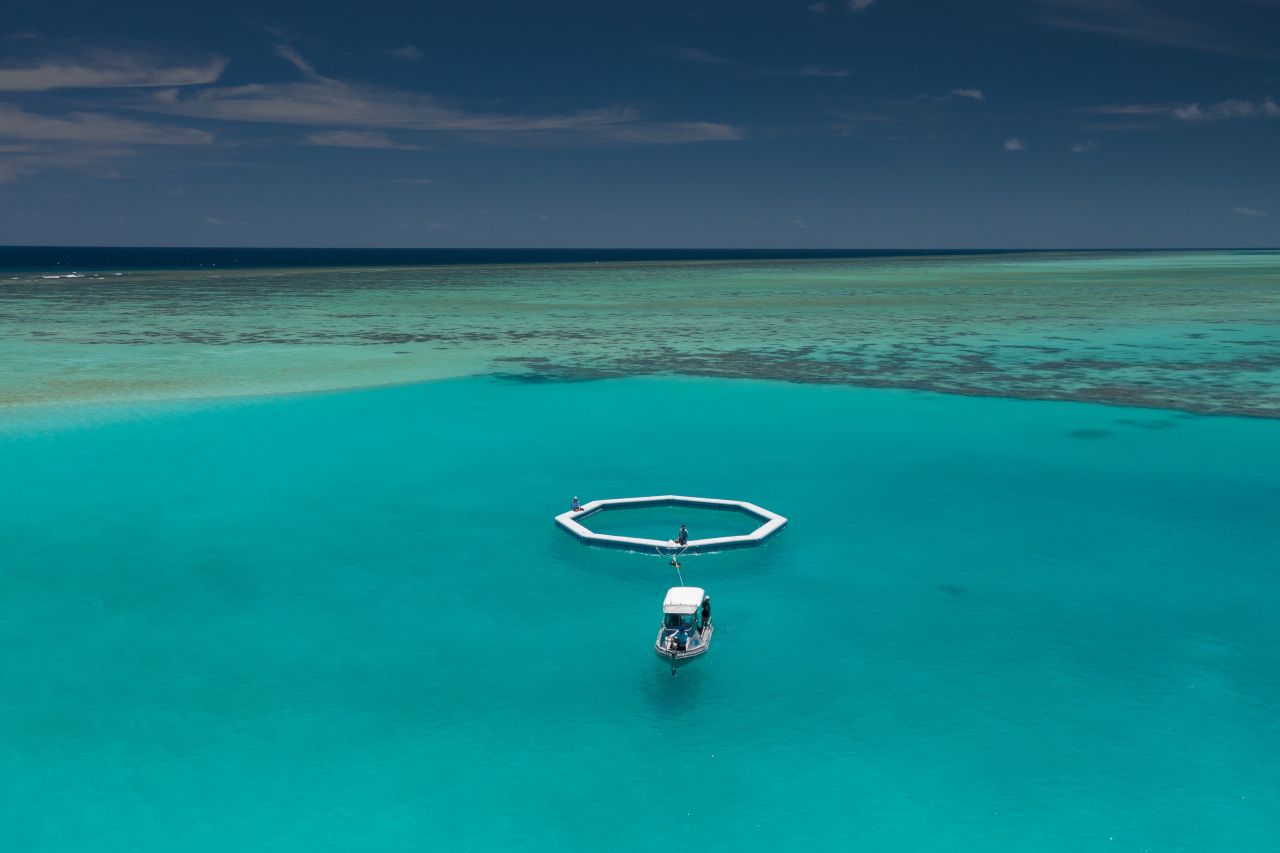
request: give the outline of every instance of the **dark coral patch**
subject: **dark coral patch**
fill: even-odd
[[[1116,419],[1116,423],[1139,428],[1151,430],[1162,430],[1172,428],[1177,426],[1176,422],[1166,419]]]

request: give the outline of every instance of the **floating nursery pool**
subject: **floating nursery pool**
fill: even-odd
[[[786,518],[749,502],[675,495],[595,500],[582,505],[581,510],[562,513],[554,519],[560,527],[587,544],[664,553],[695,553],[759,545],[786,526]],[[671,538],[658,538],[662,533],[674,536],[680,524],[688,525],[691,538],[682,546]]]

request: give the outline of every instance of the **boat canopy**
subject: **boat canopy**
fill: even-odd
[[[664,614],[690,615],[696,613],[701,606],[705,594],[703,588],[693,587],[674,587],[669,589],[663,603],[663,610]]]

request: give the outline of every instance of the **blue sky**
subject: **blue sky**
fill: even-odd
[[[122,245],[835,247],[848,248],[1199,246],[1276,246],[1280,237],[1280,0],[992,0],[966,3],[919,0],[560,2],[222,2],[215,4],[7,0],[0,33],[0,242]]]

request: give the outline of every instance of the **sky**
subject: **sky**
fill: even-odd
[[[635,0],[255,2],[5,0],[0,23],[0,244],[160,245],[177,246],[934,248],[1238,247],[1280,245],[1280,0]]]

